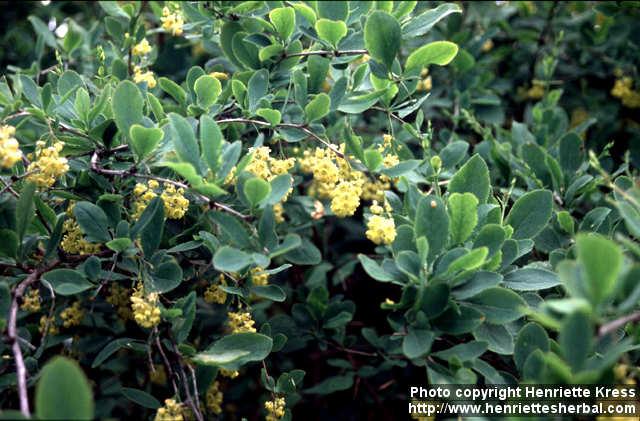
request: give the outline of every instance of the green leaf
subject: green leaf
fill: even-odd
[[[513,239],[526,239],[535,237],[546,225],[552,216],[552,195],[550,191],[546,190],[533,190],[523,195],[515,202],[506,219],[506,224],[511,225],[514,229],[512,236]]]
[[[454,43],[447,41],[436,41],[425,45],[416,50],[409,55],[406,61],[405,67],[405,71],[409,71],[414,69],[427,67],[432,64],[443,66],[449,64],[457,54],[458,50],[458,46]]]
[[[42,275],[43,279],[50,283],[54,291],[58,294],[66,296],[77,294],[93,287],[94,285],[86,279],[86,278],[81,272],[70,269],[55,269]]]
[[[159,409],[162,405],[157,399],[143,390],[131,388],[123,387],[120,392],[128,399],[134,402],[143,407],[151,409]]]
[[[127,137],[130,133],[130,129],[133,124],[141,124],[143,117],[143,98],[137,86],[132,81],[124,80],[119,83],[114,92],[111,105],[113,115],[116,125],[121,133]]]
[[[270,284],[272,285],[260,286],[255,286],[251,288],[252,292],[258,296],[274,301],[278,302],[282,302],[286,300],[286,295],[282,288],[276,285]]]
[[[518,333],[516,338],[514,352],[514,362],[521,372],[527,359],[534,351],[539,350],[545,353],[549,351],[549,339],[545,330],[538,324],[534,322],[530,322],[525,325]]]
[[[376,262],[370,258],[363,254],[359,254],[358,258],[362,265],[366,273],[374,279],[381,282],[389,282],[393,281],[393,277],[389,274]]]
[[[344,1],[317,1],[316,4],[317,11],[320,18],[324,18],[334,20],[339,20],[346,21],[349,15],[349,3]]]
[[[160,128],[147,128],[138,124],[133,124],[130,128],[129,134],[133,151],[137,156],[140,161],[156,149],[156,147],[165,134]]]
[[[276,8],[269,12],[269,18],[274,27],[282,40],[286,41],[290,38],[294,31],[296,22],[295,19],[295,12],[293,8],[289,7],[284,7],[280,8]]]
[[[131,348],[136,341],[135,339],[129,338],[120,338],[112,341],[102,348],[92,363],[91,367],[94,368],[98,367],[112,355],[119,350],[124,347]]]
[[[236,370],[246,363],[256,361],[263,361],[269,354],[273,346],[273,342],[270,337],[257,333],[239,333],[225,336],[217,341],[203,352],[197,354],[192,358],[196,362],[203,365],[212,365],[231,370]]]
[[[258,55],[260,62],[265,62],[273,57],[282,53],[284,49],[283,45],[277,44],[271,44],[260,49]]]
[[[274,109],[266,108],[261,108],[256,111],[256,115],[260,116],[269,122],[273,126],[277,126],[281,121],[281,115],[280,111]]]
[[[224,246],[218,249],[213,258],[213,263],[215,268],[220,271],[238,272],[244,269],[248,266],[253,263],[253,261],[250,255],[240,250],[228,246]]]
[[[252,207],[255,207],[265,199],[268,197],[271,191],[271,185],[266,181],[258,177],[254,177],[246,181],[244,185],[244,194]]]
[[[118,253],[122,252],[131,247],[133,243],[132,243],[131,239],[124,237],[120,237],[122,238],[117,238],[106,243],[106,245],[109,249],[114,251]]]
[[[565,319],[560,329],[558,337],[558,342],[566,361],[575,373],[579,372],[583,368],[592,349],[592,345],[593,329],[588,315],[582,311],[575,311]]]
[[[430,259],[437,256],[444,248],[448,241],[450,220],[444,204],[440,198],[434,195],[430,195],[421,198],[418,204],[416,212],[414,230],[416,239],[424,235],[427,238],[429,246],[429,253]]]
[[[73,211],[79,226],[89,242],[106,242],[112,240],[108,230],[108,218],[104,211],[98,206],[86,201],[82,201],[75,204]]]
[[[429,284],[423,288],[420,288],[419,297],[416,301],[416,306],[430,319],[438,316],[445,310],[448,305],[450,292],[449,286],[443,283],[439,283],[435,284]]]
[[[364,31],[365,46],[373,58],[383,64],[390,70],[394,60],[400,49],[401,43],[401,29],[397,19],[385,12],[378,10],[369,15],[365,24]]]
[[[536,291],[551,288],[560,284],[558,277],[555,273],[544,269],[529,267],[510,272],[504,276],[504,286],[517,291]]]
[[[224,139],[223,134],[214,119],[206,115],[203,115],[200,120],[200,141],[202,148],[202,152],[206,163],[214,174],[220,166],[222,153],[222,147]]]
[[[306,121],[309,123],[319,119],[325,116],[329,113],[330,109],[330,97],[324,93],[320,93],[313,98],[305,107],[305,113]]]
[[[447,349],[433,353],[430,355],[448,361],[456,360],[462,362],[474,360],[482,355],[487,349],[487,342],[481,341],[470,341],[470,342],[459,344]]]
[[[169,113],[170,126],[172,130],[172,138],[176,153],[181,160],[192,164],[195,169],[199,168],[199,160],[200,152],[193,128],[189,122],[185,118],[178,114],[174,113]]]
[[[526,303],[519,295],[512,291],[499,287],[494,287],[483,291],[477,295],[468,300],[472,305],[476,309],[484,314],[488,323],[498,324],[507,323],[516,320],[522,316],[526,307]]]
[[[76,361],[64,357],[57,356],[48,361],[40,373],[40,378],[36,386],[35,401],[37,418],[43,420],[63,420],[94,419],[94,403],[91,388],[85,375]]]
[[[416,37],[426,34],[434,25],[447,16],[453,13],[462,13],[462,9],[459,5],[452,3],[444,3],[433,9],[429,9],[417,16],[413,16],[402,28],[402,36],[406,38]]]
[[[241,31],[233,34],[232,48],[235,58],[243,65],[239,67],[244,67],[250,69],[259,69],[261,65],[258,54],[259,54],[259,49],[254,43],[244,40],[249,35],[245,32]]]
[[[162,238],[165,224],[164,203],[161,205],[157,205],[152,207],[153,213],[149,214],[150,219],[148,224],[140,231],[140,237],[144,254],[148,257],[152,256],[159,246]]]
[[[375,148],[369,148],[364,151],[364,162],[367,168],[371,171],[376,171],[382,165],[383,161],[383,157],[381,153]]]
[[[473,335],[476,340],[487,342],[489,350],[498,354],[507,355],[512,355],[514,350],[514,343],[513,336],[505,326],[501,325],[496,325],[488,323],[484,323],[474,330]]]
[[[194,90],[196,94],[198,105],[206,109],[210,108],[217,100],[222,88],[220,81],[215,77],[208,75],[203,75],[197,79],[194,85]]]
[[[313,25],[315,22],[317,18],[315,11],[310,7],[303,3],[294,3],[292,5],[295,10],[307,20],[309,24]],[[348,9],[347,12],[348,14]]]
[[[452,244],[458,244],[463,242],[470,236],[478,222],[477,210],[478,200],[472,193],[453,193],[448,199],[449,214],[451,223],[450,227]]]
[[[487,166],[483,159],[476,153],[454,174],[448,186],[449,193],[462,193],[469,192],[474,194],[478,199],[481,204],[486,202],[490,191],[490,184],[489,171]]]
[[[253,74],[249,80],[247,85],[248,93],[249,109],[250,113],[254,113],[258,108],[260,101],[267,95],[269,86],[269,72],[265,69],[261,69]]]
[[[315,24],[315,28],[318,35],[322,40],[327,42],[337,49],[338,43],[346,36],[347,32],[347,25],[342,21],[336,21],[325,19],[319,19]]]
[[[136,239],[140,232],[146,228],[151,221],[153,217],[158,211],[157,207],[164,207],[163,201],[160,197],[156,197],[151,200],[142,213],[132,228],[130,234],[131,239]]]
[[[36,187],[34,183],[27,182],[24,185],[19,198],[16,204],[16,232],[18,239],[18,245],[20,246],[28,228],[35,215],[35,205],[34,198]]]
[[[224,212],[210,212],[209,216],[218,227],[221,230],[221,240],[226,242],[226,238],[222,234],[225,234],[231,244],[241,248],[250,247],[251,243],[251,238],[249,233],[245,227],[236,217]]]
[[[151,271],[151,281],[145,283],[145,288],[151,292],[166,293],[178,287],[182,281],[183,276],[183,272],[180,266],[174,260],[170,260],[158,265],[152,273]]]
[[[435,336],[432,331],[425,329],[420,329],[409,327],[407,335],[403,338],[402,347],[403,354],[409,359],[413,359],[421,357],[429,353]]]
[[[158,85],[161,89],[172,97],[177,103],[181,105],[186,104],[187,94],[183,88],[172,80],[165,77],[160,77],[158,80]]]
[[[354,373],[348,373],[344,375],[339,375],[330,377],[308,389],[304,390],[305,393],[312,394],[316,394],[327,395],[339,391],[350,389],[353,384]],[[323,3],[347,3],[345,2],[320,2]]]
[[[556,214],[558,223],[563,230],[568,234],[573,235],[575,230],[575,223],[571,215],[568,211],[561,211]]]
[[[450,276],[459,272],[464,271],[471,271],[477,269],[485,263],[488,253],[488,249],[485,247],[479,247],[481,248],[474,249],[467,253],[461,256],[456,259],[448,266],[446,274]]]
[[[263,201],[263,205],[274,205],[282,201],[282,200],[289,192],[292,186],[293,179],[291,175],[287,174],[282,174],[277,176],[270,181],[271,190],[269,195],[267,199]]]
[[[577,259],[583,269],[582,278],[585,283],[584,288],[588,292],[594,303],[599,303],[605,300],[615,289],[619,273],[622,267],[623,256],[619,246],[614,242],[604,237],[597,234],[579,234],[576,239],[576,250]]]
[[[484,246],[488,247],[489,251],[488,257],[490,257],[500,250],[506,238],[506,233],[502,226],[498,224],[487,224],[482,227],[479,232],[473,243],[474,248],[478,248]]]

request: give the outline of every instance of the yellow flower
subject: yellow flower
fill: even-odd
[[[37,141],[35,155],[36,159],[28,166],[27,171],[29,173],[28,180],[33,182],[40,187],[48,188],[54,185],[57,179],[63,176],[69,169],[69,167],[67,159],[58,155],[63,148],[65,143],[59,141],[48,147],[44,141]]]
[[[370,212],[375,215],[381,215],[384,211],[383,207],[382,207],[379,205],[377,200],[373,200],[372,204],[370,207]]]
[[[219,369],[219,374],[224,377],[226,377],[232,379],[233,379],[239,376],[239,371],[235,370],[230,370],[222,368]]]
[[[640,107],[640,92],[632,90],[633,80],[629,77],[624,77],[617,79],[611,91],[611,94],[616,97],[620,98],[623,105],[629,108],[636,108]]]
[[[532,82],[532,86],[528,89],[526,94],[528,98],[533,99],[539,99],[543,97],[545,92],[545,87],[544,82],[543,82],[539,80],[533,80]]]
[[[79,301],[75,301],[72,306],[65,309],[60,313],[60,318],[62,319],[64,327],[67,328],[79,325],[84,317],[84,311],[81,306]]]
[[[284,216],[284,208],[282,204],[283,203],[278,203],[273,206],[274,218],[276,223],[282,223],[285,221]]]
[[[152,50],[151,46],[146,38],[143,38],[140,42],[133,47],[132,51],[133,55],[139,56],[143,56],[149,54]]]
[[[493,41],[490,38],[483,43],[481,48],[482,52],[487,52],[493,49],[494,45]]]
[[[145,328],[151,328],[159,324],[161,311],[157,303],[159,298],[157,293],[151,293],[144,295],[143,285],[139,285],[135,290],[130,299],[134,318],[138,325]]]
[[[390,244],[394,241],[396,234],[395,224],[393,218],[388,218],[378,215],[372,215],[368,221],[366,234],[367,238],[376,244]]]
[[[122,286],[116,283],[112,283],[110,287],[109,295],[107,296],[106,301],[113,306],[117,308],[117,313],[122,319],[127,320],[132,317],[131,308],[130,310],[129,304],[131,293],[131,289]]]
[[[30,289],[28,293],[23,297],[23,301],[20,307],[23,311],[34,313],[40,311],[41,305],[41,300],[40,295],[38,289]]]
[[[331,209],[335,215],[342,218],[353,215],[357,209],[360,203],[360,195],[362,192],[362,188],[359,188],[355,183],[347,181],[342,181],[337,185],[331,203]]]
[[[171,12],[168,7],[165,6],[163,9],[163,15],[161,18],[162,26],[166,31],[171,32],[173,36],[178,36],[182,35],[183,31],[184,19],[182,15],[179,11]]]
[[[206,302],[210,303],[225,304],[227,297],[227,293],[219,287],[222,285],[227,285],[223,274],[220,274],[219,281],[220,285],[212,284],[205,290],[204,294],[204,298]]]
[[[43,336],[46,328],[47,330],[47,335],[56,335],[60,332],[58,328],[55,324],[55,320],[54,317],[49,317],[44,315],[40,318],[39,325],[39,331]],[[47,327],[48,324],[48,329]]]
[[[391,147],[392,145],[393,140],[393,136],[389,134],[384,134],[383,137],[383,146],[386,147]]]
[[[168,183],[164,183],[164,192],[160,195],[163,201],[166,216],[170,219],[181,219],[185,214],[189,205],[189,200],[184,197],[184,188],[177,188],[173,185]]]
[[[79,225],[78,224],[75,219],[69,218],[64,221],[63,226],[63,237],[61,241],[61,247],[66,253],[83,255],[94,254],[100,251],[101,244],[97,243],[91,243],[85,239]],[[71,210],[73,206],[70,206],[69,211]]]
[[[257,332],[254,326],[255,322],[251,317],[250,313],[243,311],[237,312],[228,312],[228,324],[233,334],[234,333],[240,333]]]
[[[265,418],[266,421],[276,421],[284,417],[285,413],[285,399],[282,397],[276,397],[274,400],[265,402],[264,406],[268,413],[268,414]]]
[[[165,372],[164,366],[160,365],[161,366],[154,367],[154,370],[149,371],[149,375],[150,381],[154,384],[161,385],[165,385],[167,381],[166,370]]]
[[[222,411],[221,405],[223,401],[223,394],[220,390],[218,381],[214,381],[209,387],[206,392],[205,400],[207,409],[212,413],[216,414],[220,414]]]
[[[268,283],[269,274],[264,271],[264,268],[260,267],[255,267],[251,269],[251,278],[253,285],[260,286],[266,286]]]
[[[164,402],[164,406],[158,409],[154,419],[154,421],[183,421],[184,419],[182,412],[182,404],[178,403],[173,399],[166,399]]]
[[[219,80],[227,80],[229,79],[229,75],[228,74],[224,72],[220,72],[214,71],[215,72],[211,72],[209,75]]]
[[[7,125],[2,125],[0,128],[0,166],[6,168],[11,168],[16,162],[20,161],[22,157],[22,153],[19,147],[19,144],[17,140],[14,136],[15,132],[15,127]]]
[[[148,88],[153,89],[157,84],[156,80],[152,71],[144,71],[138,66],[134,66],[134,83],[146,83]]]

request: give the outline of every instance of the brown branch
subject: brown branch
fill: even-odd
[[[58,261],[46,267],[34,270],[22,281],[17,285],[13,292],[8,321],[8,326],[7,331],[9,340],[12,342],[12,351],[15,359],[18,390],[20,405],[20,412],[27,418],[31,417],[29,405],[27,385],[27,371],[19,341],[20,339],[17,332],[17,314],[19,305],[18,302],[24,295],[26,288],[37,281],[42,274],[58,264]]]
[[[283,58],[298,57],[317,55],[324,56],[330,56],[335,57],[353,55],[361,55],[368,54],[368,50],[364,49],[356,49],[354,50],[337,50],[333,51],[327,50],[305,51],[297,53],[285,54],[284,53]]]
[[[627,323],[640,321],[640,311],[638,311],[619,318],[605,324],[600,327],[598,333],[600,337],[606,336],[608,334],[620,328],[624,327]]]

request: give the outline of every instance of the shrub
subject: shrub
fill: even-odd
[[[411,2],[247,2],[109,2],[28,6],[29,21],[36,35],[25,51],[11,46],[25,26],[21,20],[3,39],[4,76],[0,80],[0,272],[0,314],[7,341],[2,347],[2,404],[7,418],[33,414],[41,419],[134,418],[175,419],[246,418],[290,419],[293,412],[343,418],[396,416],[387,401],[404,405],[409,384],[630,383],[637,377],[639,321],[640,193],[637,177],[638,99],[637,61],[638,12],[635,2],[603,3],[594,8],[575,2],[514,2],[500,5]]]

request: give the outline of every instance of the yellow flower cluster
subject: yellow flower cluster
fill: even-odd
[[[631,77],[623,77],[616,80],[614,86],[611,91],[611,94],[615,97],[619,98],[624,106],[630,108],[640,108],[640,91],[635,91],[632,89],[633,81]]]
[[[134,68],[134,82],[138,84],[141,83],[146,83],[148,88],[152,89],[156,87],[157,82],[153,72],[149,70],[143,70],[140,66],[136,65]]]
[[[313,181],[309,191],[312,196],[331,199],[331,208],[334,214],[339,217],[344,217],[353,215],[359,206],[361,197],[366,180],[364,175],[361,171],[353,170],[347,161],[328,148],[317,148],[313,151],[305,150],[300,161],[300,168],[303,173],[309,173],[313,175]],[[344,151],[344,145],[341,145],[341,152]]]
[[[164,186],[164,190],[161,195],[164,205],[165,215],[170,219],[180,219],[185,215],[189,205],[189,200],[184,197],[184,188],[181,187],[177,189],[174,185],[165,182]]]
[[[526,92],[526,96],[531,99],[539,99],[543,97],[545,92],[545,85],[543,81],[538,80],[534,80],[532,81],[532,85]]]
[[[165,372],[164,366],[160,365],[161,366],[154,367],[154,370],[149,371],[149,375],[150,381],[154,384],[161,385],[165,385],[167,381],[166,370]]]
[[[56,335],[59,333],[59,329],[55,324],[55,317],[49,317],[44,315],[40,318],[39,325],[39,331],[43,336],[45,333],[45,329],[47,329],[47,335]],[[46,328],[48,324],[48,329]]]
[[[36,143],[35,160],[28,165],[27,172],[30,173],[28,180],[35,183],[37,186],[47,188],[55,184],[56,180],[65,174],[69,169],[69,167],[67,159],[59,155],[65,144],[59,141],[48,147],[44,141],[39,141]]]
[[[248,333],[257,332],[254,326],[255,322],[252,318],[250,313],[243,311],[237,312],[228,312],[228,324],[233,334],[234,333]]]
[[[184,197],[184,189],[180,188],[176,189],[175,185],[168,183],[164,183],[164,189],[160,195],[164,205],[165,215],[170,219],[181,219],[185,214],[189,205],[189,200]],[[136,197],[134,204],[134,211],[133,215],[137,220],[148,205],[150,201],[158,195],[156,191],[160,186],[156,180],[149,180],[146,185],[138,182],[134,188],[133,192]]]
[[[269,274],[265,272],[264,268],[260,267],[255,267],[251,269],[251,278],[253,285],[260,286],[266,286],[268,283]]]
[[[131,293],[131,289],[122,286],[116,283],[112,283],[106,301],[113,306],[116,307],[118,316],[125,320],[130,319],[132,315],[131,310],[129,304]]]
[[[268,181],[270,181],[277,176],[288,172],[295,164],[295,158],[280,159],[274,158],[270,156],[271,149],[266,146],[257,147],[257,148],[252,147],[248,149],[252,156],[252,161],[246,166],[245,170],[262,179]]]
[[[178,403],[173,399],[166,399],[164,402],[164,406],[158,409],[154,419],[154,421],[183,421],[184,419],[182,412],[182,404]]]
[[[285,413],[285,399],[282,397],[276,397],[273,401],[269,401],[265,402],[264,406],[268,413],[268,414],[265,418],[266,421],[276,421],[284,417]]]
[[[38,289],[30,289],[28,293],[23,297],[23,301],[20,307],[23,311],[28,311],[26,312],[34,313],[40,311],[41,307],[41,300],[40,295]]]
[[[146,38],[143,38],[138,44],[134,45],[133,49],[132,50],[132,54],[136,56],[144,56],[150,53],[152,49],[151,46]]]
[[[222,411],[223,394],[220,390],[218,381],[214,381],[209,387],[206,392],[205,400],[207,409],[212,413],[216,414],[220,414]]]
[[[282,203],[278,203],[273,206],[274,218],[276,223],[281,223],[285,221],[284,216],[284,208]]]
[[[173,36],[178,36],[182,35],[183,31],[184,19],[181,13],[177,10],[173,12],[166,6],[163,9],[161,18],[162,26],[166,31],[171,32]]]
[[[493,40],[489,39],[482,44],[481,49],[482,52],[488,52],[492,50],[494,46]]]
[[[150,328],[154,327],[160,323],[160,316],[161,312],[158,306],[158,294],[154,293],[144,294],[143,286],[139,285],[134,291],[130,299],[134,318],[138,325],[145,328]]]
[[[96,243],[91,243],[85,239],[79,225],[78,224],[75,219],[66,219],[63,224],[63,237],[61,241],[61,247],[66,253],[83,255],[99,253],[102,244]]]
[[[420,73],[421,78],[418,82],[416,87],[416,91],[419,92],[429,92],[432,88],[432,79],[430,75],[428,73],[428,69],[424,68],[426,69],[422,69],[421,74]]]
[[[379,215],[372,215],[367,222],[367,228],[366,234],[367,238],[376,244],[390,244],[394,241],[396,234],[395,224],[393,218]]]
[[[233,379],[239,376],[239,371],[235,370],[230,370],[222,368],[219,369],[219,374],[224,377],[226,377],[232,379]]]
[[[72,306],[68,307],[61,312],[60,317],[63,322],[63,326],[66,328],[77,326],[80,324],[84,316],[84,312],[79,301],[75,301]]]
[[[212,284],[205,290],[204,294],[204,298],[206,302],[211,303],[224,304],[227,298],[227,294],[219,285],[225,285],[226,287],[226,282],[223,274],[220,274],[219,280],[219,284]]]
[[[209,75],[219,80],[227,80],[229,79],[229,75],[228,74],[224,72],[219,72],[216,71],[209,73]]]
[[[0,166],[6,168],[10,168],[22,158],[22,153],[19,147],[19,144],[17,140],[14,136],[15,132],[15,127],[7,125],[2,125],[0,128]]]

